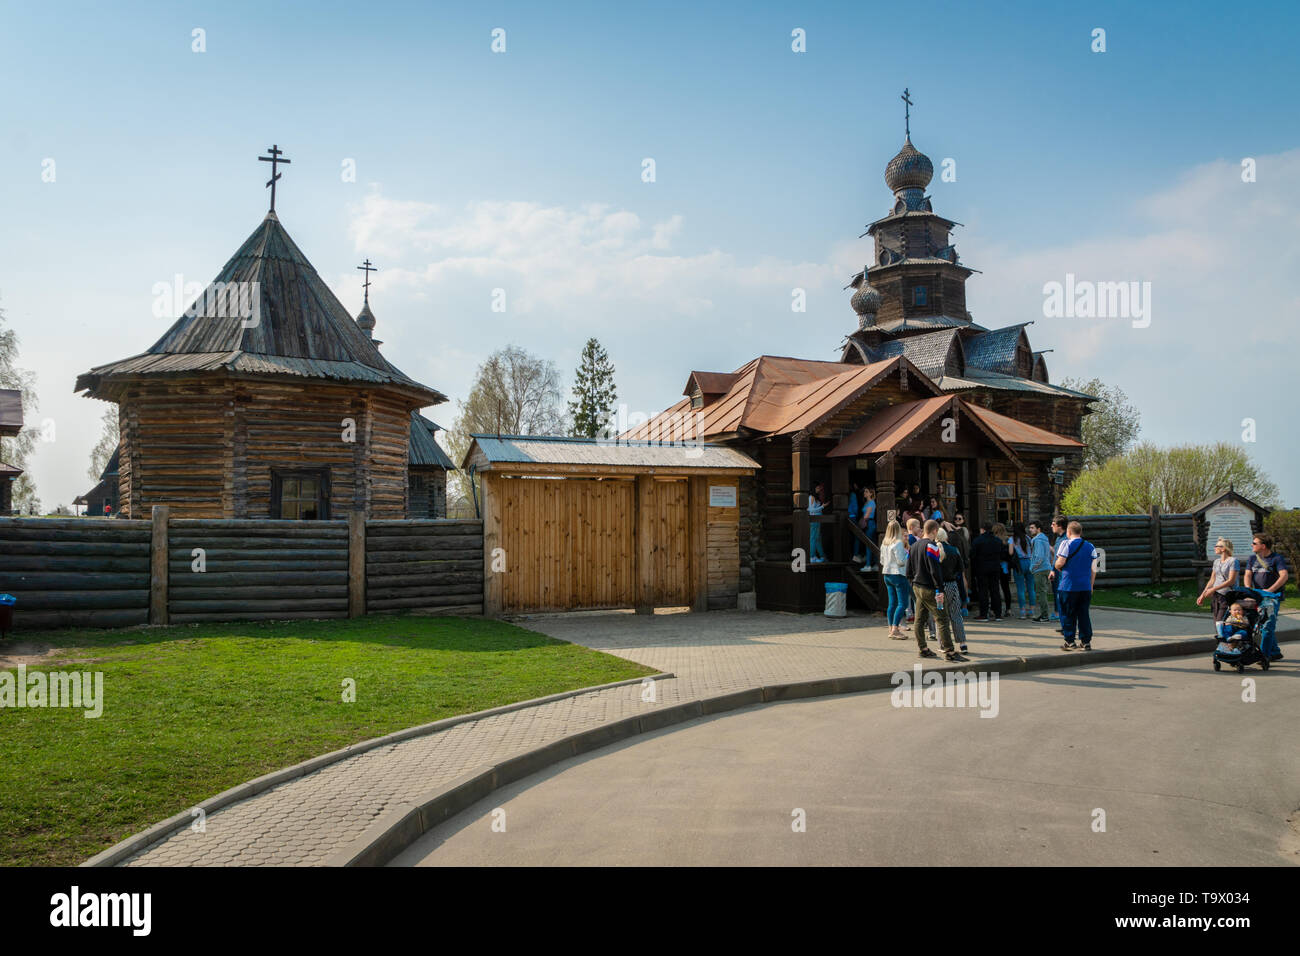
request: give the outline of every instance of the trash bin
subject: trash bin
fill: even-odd
[[[825,588],[825,616],[832,617],[847,617],[847,595],[848,585],[844,583],[826,583]]]
[[[12,629],[14,608],[17,599],[14,596],[7,594],[0,594],[0,639],[7,637],[8,632]]]

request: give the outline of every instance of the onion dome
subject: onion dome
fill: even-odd
[[[372,333],[376,326],[376,320],[371,311],[367,300],[356,319],[357,326],[366,334],[367,338],[372,338]]]
[[[859,327],[864,329],[873,325],[882,300],[879,292],[870,285],[866,278],[865,269],[863,281],[851,298],[850,302],[851,306],[859,318]]]
[[[888,164],[885,171],[885,181],[890,190],[896,192],[905,189],[924,189],[930,183],[934,172],[931,160],[912,145],[909,137],[900,151]]]

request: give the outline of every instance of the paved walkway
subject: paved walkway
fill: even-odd
[[[124,865],[319,865],[364,832],[388,807],[407,802],[465,774],[571,734],[660,707],[765,684],[886,672],[909,668],[916,660],[915,643],[888,640],[880,616],[828,619],[823,616],[734,611],[640,616],[629,613],[566,615],[520,620],[527,628],[675,673],[675,679],[658,682],[655,703],[642,702],[640,684],[597,691],[460,724],[436,733],[376,749],[346,759],[208,815],[203,834],[185,827],[127,860]],[[1186,617],[1094,609],[1095,647],[1105,649],[1186,638],[1206,639],[1207,622]],[[1010,619],[999,624],[973,624],[968,627],[971,660],[1063,653],[1054,626]],[[1280,628],[1300,629],[1300,617],[1289,613]]]

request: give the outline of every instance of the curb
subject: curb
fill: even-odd
[[[175,831],[191,824],[200,811],[206,815],[347,758],[413,738],[428,735],[464,723],[585,694],[644,682],[648,679],[656,681],[674,678],[675,674],[663,672],[601,685],[597,685],[518,702],[399,730],[377,738],[372,738],[264,775],[231,788],[123,840],[80,864],[84,867],[104,867],[113,866],[156,843]],[[380,820],[387,820],[390,814],[385,814]]]
[[[400,804],[380,816],[365,832],[325,860],[325,867],[382,867],[427,832],[501,787],[569,758],[646,733],[706,716],[758,705],[887,689],[894,685],[892,672],[767,685],[682,703],[573,734],[491,766],[471,772],[408,803]],[[1010,657],[977,662],[980,670],[1002,674],[1017,674],[1089,665],[1205,654],[1212,637],[1100,651],[1063,653],[1058,656]],[[970,663],[925,668],[925,672],[959,672],[972,670]],[[1288,641],[1279,635],[1279,644],[1300,640],[1299,632]]]

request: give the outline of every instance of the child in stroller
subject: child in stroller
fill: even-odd
[[[1276,605],[1262,592],[1253,589],[1239,588],[1228,593],[1229,615],[1224,621],[1216,625],[1218,641],[1213,656],[1213,667],[1218,672],[1224,662],[1242,672],[1247,665],[1259,664],[1264,671],[1269,669],[1270,663],[1260,649],[1262,629],[1267,616],[1276,613]],[[1260,607],[1262,597],[1264,606]]]

